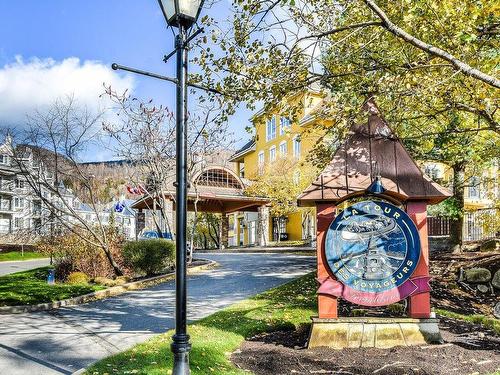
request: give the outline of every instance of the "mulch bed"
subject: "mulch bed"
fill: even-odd
[[[259,375],[302,374],[324,374],[357,375],[372,374],[383,375],[424,374],[433,375],[492,374],[500,370],[500,336],[483,326],[448,318],[440,318],[441,333],[445,341],[444,345],[432,345],[408,347],[397,347],[389,349],[359,348],[336,350],[326,348],[306,349],[310,326],[306,325],[295,331],[280,331],[260,334],[244,342],[240,349],[232,354],[231,359],[235,365]],[[499,258],[498,254],[477,254],[471,254],[438,256],[431,261],[431,273],[434,277],[432,297],[433,306],[466,315],[471,314],[482,314],[491,316],[493,307],[498,298],[498,293],[482,293],[458,282],[457,277],[460,267],[469,268],[473,266],[498,267]],[[363,314],[371,316],[397,316],[399,312],[392,312],[382,308],[369,309],[340,301],[339,312],[342,316],[352,315],[353,310],[363,309]]]
[[[367,374],[390,375],[417,374],[442,375],[491,374],[500,369],[500,338],[481,326],[443,318],[440,325],[445,344],[408,347],[397,347],[389,349],[363,348],[336,350],[325,348],[306,349],[309,326],[302,327],[297,331],[281,331],[258,335],[245,342],[237,351],[233,353],[231,359],[236,366],[251,371],[257,375],[302,374],[318,374],[361,375]]]
[[[433,278],[431,282],[432,289],[431,298],[432,306],[456,312],[462,314],[480,314],[492,316],[493,308],[496,303],[500,301],[500,291],[490,288],[488,292],[482,293],[472,284],[461,283],[458,279],[459,272],[461,268],[466,269],[476,267],[488,268],[493,273],[500,268],[500,253],[496,252],[483,253],[479,252],[469,252],[461,254],[438,254],[432,257],[430,265],[430,271]]]

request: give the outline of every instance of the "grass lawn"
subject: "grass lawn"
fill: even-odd
[[[317,284],[312,273],[299,279],[248,299],[193,323],[187,328],[193,345],[190,357],[192,375],[207,374],[249,374],[233,366],[229,359],[230,354],[238,348],[245,339],[259,333],[285,328],[291,329],[310,322],[310,316],[317,314],[316,295]],[[137,345],[127,351],[107,358],[98,362],[87,370],[86,375],[123,374],[163,375],[171,373],[172,357],[170,350],[172,331],[168,331],[142,344]],[[485,317],[471,317],[439,310],[438,314],[483,324],[498,331],[498,321]]]
[[[47,258],[47,256],[43,254],[37,252],[25,251],[24,254],[22,252],[18,251],[13,251],[9,252],[4,252],[0,253],[0,262],[5,261],[12,261],[29,260],[43,258]]]
[[[53,285],[47,284],[47,275],[50,267],[43,267],[27,271],[6,275],[0,277],[0,306],[28,305],[56,301],[81,295],[106,288],[105,286],[99,285],[73,285],[57,283]]]
[[[461,320],[466,321],[471,323],[480,324],[494,331],[500,335],[500,320],[482,315],[477,314],[471,315],[466,315],[460,314],[446,310],[440,309],[436,309],[436,313],[441,316]]]
[[[190,325],[188,329],[193,345],[190,355],[191,370],[193,375],[202,374],[249,374],[231,365],[229,355],[240,346],[244,339],[258,333],[285,328],[295,328],[302,324],[310,322],[310,316],[317,314],[316,295],[317,284],[312,273],[304,277],[258,295],[213,314]],[[91,375],[116,374],[142,374],[155,375],[171,373],[172,357],[170,350],[170,344],[173,330],[154,338],[129,350],[103,360],[88,369],[86,373]]]

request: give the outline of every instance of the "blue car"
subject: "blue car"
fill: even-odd
[[[160,237],[157,231],[146,231],[141,235],[139,239],[141,240],[148,239],[156,239],[160,238]],[[163,232],[162,234],[162,238],[164,239],[173,240],[173,237],[171,233],[169,232]]]

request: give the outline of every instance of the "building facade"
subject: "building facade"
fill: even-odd
[[[236,171],[239,176],[251,181],[256,179],[268,165],[271,165],[282,158],[304,161],[334,121],[329,119],[327,105],[323,95],[319,91],[311,90],[305,93],[288,98],[298,110],[298,114],[293,121],[284,111],[259,111],[251,119],[255,136],[231,156],[230,161],[236,163]],[[477,226],[473,220],[479,213],[498,216],[498,203],[500,199],[500,178],[499,174],[500,164],[498,163],[475,174],[467,171],[464,193],[466,217],[464,224],[464,236],[468,238],[477,231]],[[306,209],[299,209],[283,218],[266,216],[268,230],[267,237],[268,242],[277,242],[278,233],[284,233],[280,240],[305,241],[315,238],[316,226],[315,219],[316,213]],[[230,216],[229,227],[229,246],[251,246],[256,244],[257,230],[260,219],[256,213],[240,212]],[[445,164],[437,162],[420,162],[420,168],[431,179],[448,187],[452,188],[453,169]]]
[[[128,239],[135,239],[135,214],[128,206],[126,201],[112,202],[102,205],[96,210],[80,200],[62,181],[57,184],[57,195],[42,187],[38,193],[32,189],[26,176],[21,167],[36,171],[44,183],[55,184],[53,172],[48,168],[30,152],[29,146],[14,151],[11,137],[7,136],[4,142],[0,147],[0,244],[31,244],[41,236],[56,233],[62,229],[61,221],[74,225],[78,223],[76,216],[89,223],[95,223],[98,214],[104,225],[109,224],[111,215],[117,227],[118,227]],[[61,209],[56,220],[52,210],[43,202],[48,202]],[[63,213],[70,210],[74,211],[72,215]],[[13,152],[18,152],[14,158]]]
[[[251,181],[256,179],[263,174],[264,170],[283,159],[289,160],[296,170],[292,173],[299,178],[301,165],[306,161],[308,155],[324,134],[328,121],[317,114],[322,110],[323,96],[319,91],[311,90],[286,99],[292,104],[281,110],[260,111],[251,118],[254,129],[254,137],[232,156],[229,160],[236,163],[236,171],[239,176]],[[229,246],[254,246],[257,241],[257,233],[260,219],[268,221],[265,226],[267,230],[266,237],[268,243],[282,241],[289,241],[309,243],[314,240],[316,234],[315,223],[315,213],[313,208],[297,208],[296,211],[281,217],[274,217],[268,213],[261,219],[257,213],[241,212],[234,214],[230,219]],[[293,108],[294,114],[289,115],[289,108]]]

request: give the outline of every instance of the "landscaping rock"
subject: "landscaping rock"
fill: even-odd
[[[489,289],[487,285],[482,284],[478,284],[480,285],[477,285],[477,289],[482,293],[487,293]]]
[[[495,289],[496,289],[500,290],[500,270],[497,270],[494,275],[492,279],[491,283]]]
[[[500,250],[500,239],[491,239],[493,240],[489,240],[481,244],[480,249],[481,252],[485,252],[492,251]]]
[[[500,302],[498,302],[495,306],[493,310],[493,315],[498,319],[500,319]]]
[[[470,283],[486,283],[490,281],[491,279],[491,273],[488,269],[484,268],[470,268],[472,269],[465,270],[464,273],[464,281]]]

